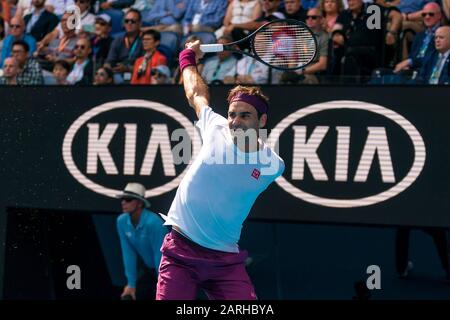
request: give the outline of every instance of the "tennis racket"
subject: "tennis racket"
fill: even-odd
[[[227,44],[208,44],[200,45],[200,50],[205,53],[227,51],[231,51],[247,55],[265,64],[270,67],[282,70],[292,70],[304,68],[314,60],[317,52],[317,42],[311,30],[303,23],[299,21],[291,19],[280,19],[269,22],[265,24],[243,39]],[[238,50],[236,45],[244,42],[250,42],[250,52]]]

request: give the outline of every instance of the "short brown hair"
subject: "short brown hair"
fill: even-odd
[[[344,10],[344,4],[342,0],[335,0],[337,4],[337,8],[338,14]],[[324,18],[326,15],[324,7],[325,3],[325,0],[320,0],[320,2],[318,7],[321,11]]]
[[[261,87],[253,86],[243,86],[239,85],[230,90],[230,91],[227,98],[228,103],[230,104],[233,97],[237,94],[241,92],[250,95],[255,95],[262,99],[267,105],[269,100],[268,97],[263,94],[261,89],[259,88]],[[260,116],[260,112],[258,110],[258,116]]]

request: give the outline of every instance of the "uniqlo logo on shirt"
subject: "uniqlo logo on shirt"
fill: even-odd
[[[258,180],[260,175],[260,171],[258,169],[254,169],[252,173],[252,177],[253,177]]]

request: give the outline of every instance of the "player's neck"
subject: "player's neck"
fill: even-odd
[[[258,137],[257,142],[258,143],[254,143],[248,144],[250,143],[244,143],[243,145],[240,143],[238,143],[238,138],[234,137],[233,141],[237,149],[239,149],[239,151],[246,153],[250,153],[258,151],[262,149],[262,144],[259,139]]]

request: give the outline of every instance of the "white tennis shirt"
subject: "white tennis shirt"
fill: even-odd
[[[284,170],[284,162],[277,154],[264,144],[262,149],[251,153],[241,152],[234,143],[226,119],[213,111],[210,107],[202,107],[197,124],[203,143],[199,153],[191,165],[179,186],[169,211],[165,225],[177,226],[188,237],[196,243],[204,247],[225,252],[239,252],[237,243],[240,237],[243,222],[247,217],[256,199]]]

